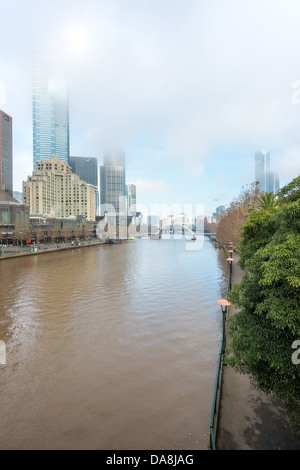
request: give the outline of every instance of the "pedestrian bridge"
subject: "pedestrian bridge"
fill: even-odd
[[[172,225],[158,228],[156,231],[152,229],[154,228],[149,227],[151,237],[156,238],[161,238],[162,235],[173,234],[179,234],[191,236],[203,235],[212,237],[216,237],[217,235],[216,233],[206,232],[203,230],[192,230],[191,228],[184,224],[179,224],[177,225]]]

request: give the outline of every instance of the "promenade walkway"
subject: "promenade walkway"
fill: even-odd
[[[102,245],[106,242],[98,239],[90,239],[88,240],[80,240],[80,242],[68,242],[48,243],[44,243],[38,244],[34,246],[32,245],[28,247],[10,246],[0,245],[0,259],[6,259],[24,256],[28,256],[40,254],[67,250],[71,249],[75,249],[92,246],[98,245]],[[34,247],[37,251],[32,251]]]
[[[224,366],[221,399],[220,404],[218,429],[216,441],[216,446],[217,450],[300,450],[300,438],[295,438],[291,431],[289,421],[286,415],[284,406],[275,398],[255,389],[255,387],[247,375],[242,375],[235,372],[229,365]],[[235,253],[232,274],[232,284],[239,282],[243,274],[237,262],[238,259]],[[235,309],[231,305],[229,311],[229,316],[234,315]]]

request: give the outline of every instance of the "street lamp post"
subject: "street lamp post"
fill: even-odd
[[[231,290],[231,284],[232,268],[232,261],[233,261],[235,260],[231,257],[229,258],[227,258],[227,260],[229,263],[229,290]]]
[[[221,306],[222,314],[223,327],[223,331],[222,336],[223,334],[223,340],[222,338],[223,344],[222,353],[224,352],[225,348],[225,334],[226,316],[227,311],[228,307],[232,304],[226,299],[219,299],[221,300],[217,301],[217,304]]]

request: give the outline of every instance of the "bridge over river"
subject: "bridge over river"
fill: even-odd
[[[208,232],[201,230],[192,230],[188,225],[182,224],[177,224],[179,225],[173,224],[175,225],[171,225],[159,228],[155,231],[149,227],[149,233],[152,239],[153,238],[161,238],[162,235],[175,234],[182,234],[180,235],[195,237],[204,235],[207,236],[211,237],[215,237],[218,235],[215,233]]]

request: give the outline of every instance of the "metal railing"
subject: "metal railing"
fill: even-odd
[[[223,366],[223,357],[225,349],[226,343],[226,318],[228,307],[226,306],[222,311],[223,316],[222,323],[222,335],[218,359],[217,370],[214,390],[213,401],[210,424],[209,437],[208,448],[211,450],[216,450],[216,440],[218,420],[218,416],[220,401],[222,384]],[[229,271],[227,293],[227,299],[229,293],[231,289],[232,267],[232,262],[229,262]]]

